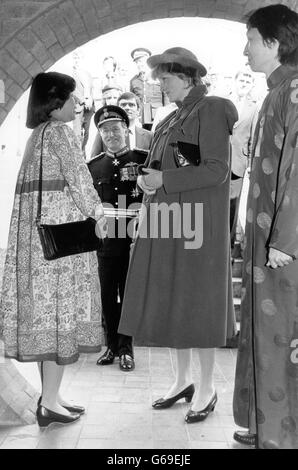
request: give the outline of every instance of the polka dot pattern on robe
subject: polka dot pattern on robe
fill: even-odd
[[[259,197],[260,193],[260,187],[258,183],[255,183],[253,187],[253,196],[256,200]]]
[[[270,317],[271,317],[277,314],[277,308],[273,301],[270,299],[264,299],[261,303],[261,309],[264,314]]]
[[[274,138],[274,142],[277,148],[281,150],[282,148],[283,143],[284,139],[284,134],[276,134]]]
[[[285,397],[285,393],[283,389],[282,388],[277,386],[272,390],[268,392],[269,397],[271,401],[275,402],[279,402],[283,400]]]
[[[273,173],[273,169],[272,164],[269,158],[264,158],[262,162],[262,166],[263,172],[267,175],[269,175]]]
[[[250,207],[247,211],[247,221],[248,223],[252,223],[253,219],[253,211]]]
[[[267,213],[263,212],[259,214],[258,213],[257,219],[257,223],[260,228],[265,229],[266,229],[270,228],[272,220],[271,219],[271,218]]]
[[[258,284],[263,283],[265,279],[265,275],[263,269],[255,266],[253,269],[253,278],[255,283]]]
[[[296,431],[296,424],[294,419],[291,416],[287,416],[282,419],[281,424],[282,429],[286,430],[284,431],[290,432],[292,433]]]

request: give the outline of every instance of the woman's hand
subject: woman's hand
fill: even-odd
[[[103,239],[107,236],[108,230],[108,226],[106,218],[104,216],[102,217],[96,221],[95,232],[97,237],[101,239]]]
[[[100,218],[104,216],[104,208],[102,204],[100,204],[96,206],[95,211],[95,215],[94,217],[96,221],[100,219]]]
[[[137,179],[137,185],[141,188],[144,193],[148,195],[152,195],[156,193],[156,190],[153,188],[147,185],[144,179],[144,177],[143,175],[139,175]]]
[[[108,228],[107,221],[104,215],[104,209],[102,204],[96,207],[95,212],[95,218],[96,222],[95,231],[97,237],[102,239],[106,237],[107,235]]]
[[[293,262],[293,257],[292,257],[281,251],[277,250],[273,248],[270,248],[269,251],[268,257],[268,261],[266,264],[267,267],[270,267],[274,269],[276,268],[285,266]]]
[[[143,173],[148,173],[145,175],[143,174],[142,176],[147,187],[151,188],[151,190],[154,189],[158,189],[162,187],[163,183],[162,171],[153,169],[151,168],[143,168]]]

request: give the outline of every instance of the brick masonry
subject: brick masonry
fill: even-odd
[[[7,2],[0,2],[0,125],[18,99],[30,84],[31,78],[39,72],[45,70],[71,50],[103,34],[124,26],[153,19],[177,17],[195,17],[222,18],[241,22],[246,12],[264,5],[275,3],[284,3],[298,11],[298,0],[150,0],[43,0],[27,1],[11,0]],[[27,424],[33,423],[37,394],[18,372],[10,360],[3,360],[0,341],[0,424]]]

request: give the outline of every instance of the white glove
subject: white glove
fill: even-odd
[[[107,235],[108,228],[107,221],[104,215],[104,209],[102,204],[101,204],[96,207],[95,212],[95,217],[96,221],[95,232],[97,237],[102,239],[106,237]]]
[[[108,226],[106,218],[104,216],[97,220],[95,228],[95,232],[97,237],[101,239],[103,239],[107,236],[108,230]]]

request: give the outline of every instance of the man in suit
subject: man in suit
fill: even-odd
[[[145,162],[148,152],[138,149],[130,150],[126,143],[128,132],[129,120],[125,111],[117,106],[104,106],[95,113],[94,120],[105,146],[106,150],[92,160],[88,164],[94,185],[103,203],[108,223],[108,234],[98,252],[99,275],[100,279],[102,304],[107,338],[107,349],[104,354],[99,357],[97,364],[102,366],[112,364],[119,354],[119,365],[121,371],[132,371],[135,366],[133,355],[132,337],[117,333],[120,318],[125,285],[129,262],[130,247],[133,235],[132,228],[142,201],[142,194],[138,189],[136,183],[138,174],[137,167]]]
[[[138,148],[137,149],[149,150],[152,140],[153,136],[152,132],[142,128],[139,122],[140,102],[138,97],[134,94],[130,92],[125,92],[120,95],[117,102],[118,106],[126,111],[129,121],[129,132],[127,138],[127,144],[130,149]],[[93,145],[91,152],[91,159],[100,154],[104,149],[104,147],[100,132],[98,132]]]
[[[258,104],[250,98],[250,93],[254,85],[254,79],[252,71],[248,67],[238,71],[235,77],[234,90],[228,97],[235,105],[237,109],[239,117],[238,121],[234,125],[231,140],[231,166],[232,170],[231,177],[230,208],[230,218],[231,246],[233,249],[235,240],[238,215],[239,204],[243,181],[244,174],[250,163],[253,136],[258,114]]]

